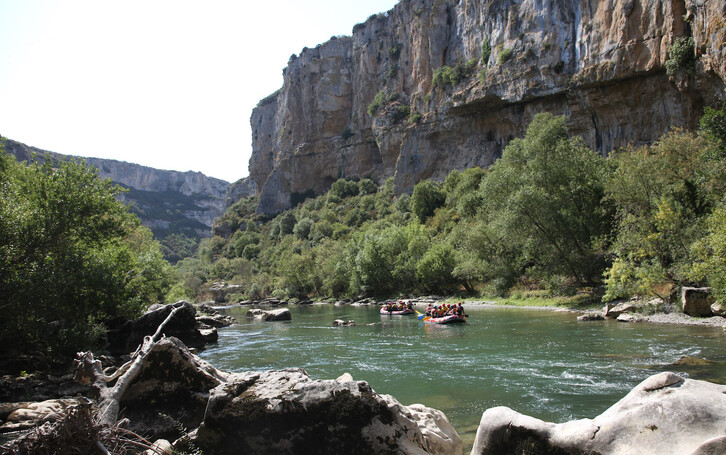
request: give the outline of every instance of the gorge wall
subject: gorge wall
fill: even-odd
[[[582,136],[591,148],[605,155],[620,146],[653,142],[673,126],[694,128],[705,106],[720,106],[724,99],[726,74],[726,0],[402,0],[389,12],[375,15],[354,27],[351,37],[338,37],[291,58],[283,72],[283,88],[261,101],[251,115],[253,150],[248,169],[260,195],[259,213],[272,214],[288,208],[301,196],[323,193],[337,178],[372,178],[380,183],[393,176],[396,192],[408,192],[423,178],[443,179],[451,170],[491,165],[511,139],[522,135],[535,114],[545,111],[568,116],[570,133]],[[697,61],[695,73],[666,74],[667,51],[676,38],[693,36]],[[446,65],[461,72],[454,83],[434,85],[435,72]],[[369,115],[369,106],[380,91],[381,106]],[[487,41],[492,53],[482,59],[482,45]]]
[[[241,198],[253,195],[255,191],[254,184],[246,178],[232,184],[222,180],[210,177],[198,172],[183,172],[162,170],[115,160],[92,158],[80,158],[90,165],[98,168],[100,178],[107,178],[129,190],[120,196],[141,219],[144,225],[151,228],[159,238],[171,233],[179,233],[192,237],[210,237],[213,220],[223,214],[228,205]],[[31,161],[35,155],[38,159],[65,160],[73,157],[43,150],[12,140],[5,139],[5,149],[22,161]]]

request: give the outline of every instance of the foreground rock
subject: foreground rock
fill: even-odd
[[[212,391],[203,421],[196,434],[195,442],[205,454],[220,455],[245,453],[266,454],[288,454],[305,453],[328,454],[462,454],[462,441],[442,412],[419,405],[403,406],[390,396],[376,394],[366,382],[347,380],[352,378],[344,376],[336,380],[312,380],[302,368],[288,370],[234,374],[227,381]]]
[[[270,310],[254,309],[249,309],[245,315],[246,318],[255,319],[259,319],[265,321],[287,321],[292,319],[289,309],[284,308],[282,309]]]
[[[685,379],[671,372],[665,372],[650,377],[637,386],[621,400],[602,414],[592,419],[583,419],[560,424],[545,422],[535,418],[520,414],[506,407],[491,408],[482,415],[472,454],[498,454],[507,453],[530,454],[640,454],[651,453],[681,455],[686,454],[701,455],[726,453],[726,386],[697,380]]]

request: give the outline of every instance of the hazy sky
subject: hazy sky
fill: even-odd
[[[364,22],[370,15],[391,9],[399,0],[266,0],[256,1],[116,0],[0,0],[0,134],[29,145],[64,154],[116,159],[164,169],[197,171],[230,181],[246,176],[251,147],[250,114],[257,102],[282,86],[282,72],[291,54],[298,54],[304,46],[313,47],[335,35],[351,35],[354,24]]]

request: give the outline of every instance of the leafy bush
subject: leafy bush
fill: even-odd
[[[4,314],[0,321],[0,351],[28,352],[40,350],[51,355],[75,353],[77,349],[89,346],[102,331],[103,323],[117,316],[137,317],[147,305],[163,301],[170,284],[170,270],[149,230],[116,198],[121,188],[97,177],[97,171],[80,162],[63,162],[53,165],[48,161],[43,164],[20,164],[0,149],[0,285]]]
[[[488,65],[489,57],[490,59],[492,49],[488,37],[485,37],[482,44],[481,53],[481,61],[484,66]]]
[[[417,112],[413,112],[409,117],[409,123],[414,124],[419,124],[422,118],[422,114],[421,114]]]
[[[404,119],[409,117],[410,113],[410,106],[406,105],[399,105],[395,107],[395,108],[392,114],[392,122],[396,123]]]
[[[503,48],[498,55],[497,59],[497,63],[500,65],[505,63],[510,60],[513,56],[513,50],[510,48]]]
[[[674,75],[680,72],[687,74],[691,74],[695,72],[696,68],[696,61],[693,37],[680,37],[675,39],[668,51],[669,58],[665,64],[666,71],[668,75]]]
[[[367,111],[370,116],[374,116],[378,111],[382,107],[389,101],[384,90],[379,90],[375,96],[373,100],[368,106]]]
[[[445,200],[445,193],[441,190],[440,185],[430,180],[425,180],[415,185],[412,195],[410,199],[411,210],[418,218],[423,223],[428,218],[434,214],[435,210],[444,204]]]

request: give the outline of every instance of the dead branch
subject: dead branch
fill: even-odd
[[[139,375],[143,361],[156,343],[162,336],[164,328],[183,307],[179,306],[172,309],[170,313],[160,325],[152,336],[146,336],[142,343],[132,356],[131,360],[125,364],[116,372],[109,376],[105,374],[100,361],[94,359],[92,352],[78,352],[76,363],[76,381],[87,384],[93,382],[99,393],[99,412],[97,416],[98,423],[112,425],[116,423],[120,408],[120,400],[129,386]],[[109,387],[108,383],[116,380],[114,385]]]

